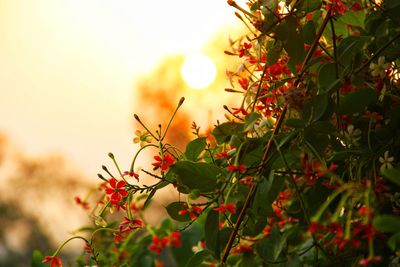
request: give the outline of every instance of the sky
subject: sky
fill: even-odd
[[[23,151],[32,156],[49,153],[61,154],[78,168],[83,175],[95,178],[102,164],[110,163],[106,155],[111,151],[120,158],[123,164],[129,164],[130,156],[135,148],[131,141],[134,135],[132,110],[139,110],[136,99],[135,83],[142,75],[151,71],[164,57],[176,53],[190,53],[198,51],[222,28],[240,23],[234,14],[234,10],[223,0],[171,0],[167,1],[157,0],[149,1],[127,0],[0,0],[0,132],[7,134],[12,142]]]

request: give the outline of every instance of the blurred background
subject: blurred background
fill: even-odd
[[[165,125],[182,96],[187,98],[170,130],[169,140],[181,146],[192,137],[190,127],[194,120],[204,133],[211,124],[223,119],[224,110],[221,105],[236,101],[223,88],[230,87],[225,71],[239,65],[235,58],[225,55],[223,51],[229,49],[229,41],[241,36],[243,25],[225,0],[171,0],[167,1],[107,0],[0,0],[0,249],[0,266],[28,266],[33,248],[49,252],[70,236],[73,231],[89,222],[88,214],[74,203],[74,196],[83,196],[99,182],[97,177],[102,165],[113,166],[107,154],[113,152],[122,169],[127,170],[138,145],[132,142],[135,130],[140,129],[133,119],[134,112],[153,129],[160,123]],[[70,244],[65,251],[72,254],[83,246]],[[172,196],[157,196],[155,206]],[[156,223],[162,213],[151,217],[150,223]],[[146,165],[153,158],[141,158],[140,164]]]

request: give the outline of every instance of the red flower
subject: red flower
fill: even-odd
[[[344,14],[344,13],[348,8],[348,7],[344,5],[341,1],[342,0],[330,0],[329,3],[326,4],[326,7],[328,10],[331,9],[332,14],[338,13],[342,15]]]
[[[247,90],[248,88],[248,79],[244,78],[240,78],[242,79],[238,79],[238,82],[242,88],[242,89]]]
[[[111,178],[109,182],[110,187],[108,187],[105,189],[105,193],[109,195],[111,195],[111,202],[115,205],[117,205],[124,196],[125,198],[128,194],[128,193],[124,188],[126,184],[126,182],[124,181],[118,181],[114,178]]]
[[[157,155],[158,156],[154,156],[154,159],[158,162],[156,162],[151,165],[155,166],[156,169],[160,167],[161,167],[161,170],[164,171],[170,166],[173,165],[175,160],[174,159],[170,154],[165,154],[163,158]]]
[[[89,203],[83,200],[78,196],[76,196],[75,198],[74,196],[75,203],[81,206],[84,210],[88,210],[90,209],[89,204]]]
[[[127,217],[125,217],[123,221],[120,223],[119,228],[120,233],[128,233],[131,231],[142,227],[143,223],[141,220],[135,219],[130,219]]]
[[[139,174],[136,173],[132,171],[126,171],[122,174],[125,176],[127,176],[134,177],[139,183]]]
[[[177,231],[173,231],[175,232],[170,233],[169,238],[169,242],[170,246],[180,247],[181,245],[181,233]]]
[[[325,228],[322,225],[317,222],[311,222],[308,230],[311,234],[313,234],[319,230],[323,230]]]
[[[247,187],[251,187],[252,183],[252,177],[250,176],[248,176],[240,180],[240,184]]]
[[[263,237],[266,238],[270,236],[272,228],[272,226],[268,225],[265,227],[264,228],[262,232],[263,232]]]
[[[62,267],[62,263],[60,258],[53,256],[46,256],[42,262],[45,263],[50,262],[50,267]]]
[[[231,108],[235,111],[232,112],[233,115],[238,115],[240,113],[245,116],[248,115],[247,111],[242,107],[238,108]]]
[[[216,153],[216,157],[219,158],[225,158],[225,159],[229,157],[228,153],[226,152],[228,151],[223,151],[220,153]]]
[[[122,235],[118,233],[114,233],[113,236],[114,234],[114,243],[117,244],[118,244],[125,239]]]
[[[240,172],[245,172],[247,169],[247,167],[243,165],[230,165],[232,166],[228,166],[227,169],[229,171],[236,171],[236,170]]]
[[[365,258],[360,260],[359,263],[360,266],[369,266],[370,264],[379,262],[382,258],[381,256],[376,256],[372,258]]]
[[[192,206],[189,208],[186,203],[185,206],[186,209],[182,210],[179,211],[179,214],[182,215],[189,214],[192,220],[196,219],[201,213],[202,212],[202,208],[198,206]]]
[[[154,236],[152,239],[152,241],[153,243],[148,247],[149,249],[154,251],[158,254],[167,246],[168,242],[168,238],[167,237],[163,237],[161,240],[158,236]]]
[[[241,48],[239,50],[239,57],[243,57],[248,51],[246,51],[252,47],[252,44],[250,43],[245,42]]]
[[[248,252],[253,250],[253,248],[249,245],[243,244],[239,244],[237,247],[232,250],[232,254],[235,254]]]
[[[236,205],[233,203],[229,203],[227,204],[222,204],[218,207],[213,209],[214,210],[221,212],[219,213],[224,213],[229,212],[233,214],[236,213]]]
[[[355,12],[361,10],[363,8],[361,4],[358,2],[357,2],[353,4],[351,8],[353,12],[354,11]]]

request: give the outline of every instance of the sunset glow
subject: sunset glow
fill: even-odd
[[[208,56],[201,54],[193,54],[186,57],[184,62],[181,68],[181,75],[184,80],[191,88],[196,89],[200,89],[198,90],[204,89],[208,86],[215,80],[216,74],[216,68],[215,64]]]

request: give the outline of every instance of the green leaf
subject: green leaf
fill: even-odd
[[[384,0],[382,4],[384,8],[384,16],[389,18],[396,22],[396,24],[398,24],[400,20],[399,18],[400,10],[400,4],[398,0]]]
[[[287,244],[286,240],[287,238],[287,234],[281,234],[279,228],[275,226],[272,229],[270,236],[267,238],[262,239],[256,247],[257,250],[261,257],[269,261],[269,262],[278,260],[279,257],[283,250],[286,246]]]
[[[165,181],[163,181],[150,192],[149,197],[148,195],[143,206],[143,210],[147,208],[149,204],[150,204],[153,197],[158,190],[170,184],[169,182]]]
[[[313,21],[309,21],[304,25],[303,30],[303,34],[304,42],[310,45],[312,44],[315,39],[316,31],[315,23]]]
[[[398,232],[396,233],[390,237],[387,243],[388,245],[391,250],[395,251],[400,248],[400,232]]]
[[[265,142],[264,138],[250,138],[249,140],[245,142],[242,148],[241,153],[243,155],[240,160],[241,164],[246,165],[244,166],[250,167],[255,165],[259,163],[263,154],[264,146],[264,142]]]
[[[345,14],[341,16],[338,20],[339,21],[348,25],[364,28],[364,23],[365,13],[363,10],[357,11],[348,10]]]
[[[205,235],[206,247],[213,253],[215,258],[218,259],[220,258],[220,242],[219,221],[219,215],[218,211],[212,210],[211,209],[207,215],[207,217],[204,226],[205,231]]]
[[[328,146],[330,140],[328,134],[323,133],[319,133],[314,130],[312,126],[311,126],[304,128],[304,138],[308,145],[312,147],[318,154],[322,154],[327,146]]]
[[[278,19],[275,14],[271,13],[264,13],[265,18],[264,16],[263,24],[261,28],[261,32],[264,34],[268,34],[268,33],[272,32],[275,27],[274,26],[278,23]]]
[[[304,53],[304,44],[302,30],[298,23],[296,18],[295,18],[291,16],[285,19],[286,28],[285,30],[287,34],[287,37],[283,43],[283,46],[285,50],[288,54],[290,59],[290,63],[294,66],[302,61]]]
[[[196,139],[195,139],[188,143],[186,147],[185,155],[188,160],[196,161],[203,150],[205,149],[206,145],[206,137],[201,137]]]
[[[203,218],[198,218],[198,220],[183,231],[181,231],[181,246],[169,248],[172,250],[173,257],[177,267],[181,267],[186,266],[191,259],[195,255],[193,252],[193,247],[198,245],[199,240],[201,240],[204,236],[204,227],[197,222]],[[171,229],[175,229],[177,227],[173,225]],[[194,264],[189,266],[195,266]]]
[[[382,215],[374,218],[373,223],[375,227],[378,231],[385,232],[398,232],[400,229],[400,216],[390,215]]]
[[[325,92],[327,91],[326,89],[330,87],[337,79],[335,75],[336,71],[336,65],[333,63],[326,63],[320,68],[318,76],[318,79],[320,90]]]
[[[386,178],[397,185],[400,186],[400,168],[387,168],[383,170],[382,173],[384,176]]]
[[[243,124],[232,122],[227,122],[216,126],[212,132],[212,133],[216,139],[218,144],[224,143],[229,141],[232,135],[242,131],[243,127]]]
[[[374,103],[378,101],[378,96],[376,92],[374,90],[370,89],[365,89],[367,90],[359,90],[346,95],[340,100],[339,111],[339,113],[344,114],[352,114],[356,113],[363,112],[367,106]]]
[[[34,250],[32,254],[31,267],[41,267],[48,266],[48,264],[44,263],[42,263],[42,261],[44,258],[42,254],[39,250]]]
[[[303,120],[312,122],[316,121],[322,117],[327,109],[328,105],[328,99],[327,95],[323,94],[319,95],[317,95],[313,97],[305,103],[304,109],[302,114]]]
[[[305,126],[305,125],[304,121],[300,119],[290,118],[286,120],[285,121],[285,125],[290,126],[288,127],[299,128],[304,128]]]
[[[271,66],[271,65],[275,64],[280,57],[281,53],[281,48],[278,48],[280,47],[274,45],[274,46],[268,49],[268,52],[266,62],[267,66]]]
[[[253,206],[253,210],[257,215],[266,217],[273,214],[272,205],[279,193],[282,189],[284,185],[285,178],[281,176],[275,176],[272,170],[269,175],[268,179],[264,179],[258,186],[255,196]]]
[[[337,129],[336,129],[335,125],[331,124],[333,123],[329,121],[316,121],[318,122],[314,122],[311,126],[314,131],[318,133],[327,134],[331,134],[335,133]]]
[[[300,6],[299,10],[303,11],[307,13],[311,12],[320,8],[322,3],[322,1],[318,0],[306,0],[302,1],[298,1],[300,2]]]
[[[224,174],[223,170],[216,166],[208,163],[202,163],[204,162],[197,163],[189,161],[180,161],[171,166],[171,170],[177,175],[177,179],[178,183],[186,186],[190,189],[197,189],[203,193],[210,192],[214,191],[217,187],[217,183],[218,177]]]
[[[398,7],[400,7],[400,2],[397,0],[386,0],[384,1],[383,2],[383,7],[386,9],[392,9]]]
[[[184,222],[190,221],[191,219],[189,214],[188,213],[182,215],[178,213],[182,210],[186,210],[187,208],[186,203],[184,202],[171,202],[166,208],[166,209],[168,213],[171,218],[177,221]]]
[[[244,131],[246,132],[252,130],[254,128],[254,124],[255,124],[257,120],[261,118],[261,114],[255,112],[251,112],[246,116],[244,126]]]
[[[327,94],[327,95],[331,95],[332,93],[337,91],[342,85],[343,83],[342,79],[338,78],[325,87],[320,87],[321,92]]]
[[[186,264],[185,267],[193,267],[200,266],[207,258],[210,255],[208,251],[207,250],[203,250],[193,255]]]
[[[355,57],[361,50],[365,43],[370,40],[370,37],[362,36],[349,36],[341,41],[338,46],[337,50],[338,60],[343,66],[351,66],[353,61]],[[336,34],[340,34],[338,33],[336,32]]]

